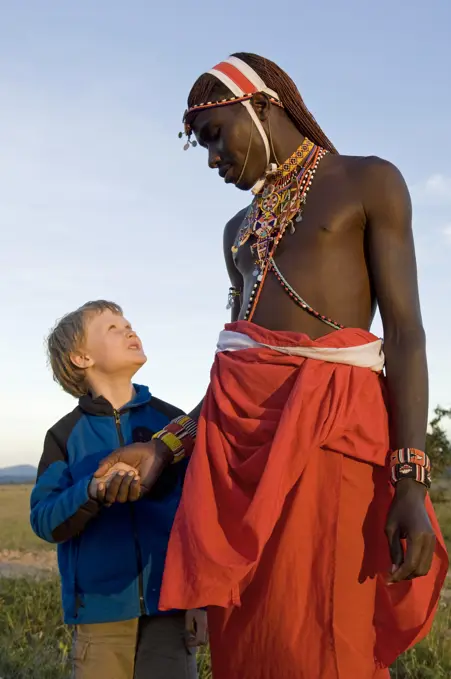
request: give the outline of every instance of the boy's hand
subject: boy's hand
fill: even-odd
[[[108,506],[116,502],[123,503],[130,501],[136,501],[140,496],[140,479],[136,470],[129,465],[119,462],[109,468],[107,472],[100,477],[94,476],[90,483],[88,491],[90,497],[96,500],[100,503]]]
[[[140,480],[141,492],[149,491],[155,483],[167,465],[171,462],[173,455],[167,446],[160,440],[155,439],[147,443],[137,443],[118,449],[112,453],[100,463],[98,470],[94,473],[94,478],[100,480],[106,475],[119,463],[135,470]],[[118,482],[116,479],[111,482],[113,492]],[[129,500],[133,498],[128,497]]]
[[[208,644],[208,631],[207,612],[199,609],[191,609],[186,612],[185,617],[186,645],[190,648]]]

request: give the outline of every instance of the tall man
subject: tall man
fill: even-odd
[[[251,206],[231,219],[224,231],[224,254],[231,281],[229,296],[233,322],[221,333],[207,397],[186,419],[175,421],[159,433],[152,445],[119,450],[98,470],[100,476],[119,459],[138,468],[144,487],[150,487],[164,466],[194,451],[170,544],[160,605],[162,609],[208,606],[214,678],[221,679],[380,679],[388,677],[388,664],[428,632],[447,569],[447,556],[427,493],[430,464],[424,452],[428,402],[425,339],[420,313],[409,194],[400,172],[384,159],[340,156],[309,113],[291,79],[276,64],[252,54],[237,54],[200,77],[191,90],[184,119],[188,148],[197,142],[208,150],[208,163],[227,182],[255,193]],[[381,341],[368,332],[378,303],[383,320],[386,379]],[[109,494],[126,493],[126,483],[118,478],[111,483]]]

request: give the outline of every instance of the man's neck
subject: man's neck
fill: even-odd
[[[129,376],[111,378],[106,376],[100,376],[96,375],[95,377],[91,376],[90,381],[91,389],[95,397],[101,396],[109,402],[116,411],[132,400],[135,393],[133,385]]]
[[[276,112],[275,117],[270,120],[266,129],[270,141],[271,153],[271,162],[279,166],[287,160],[301,145],[304,139],[304,135],[298,130],[293,122],[288,117],[285,112]]]
[[[300,147],[304,139],[304,136],[296,130],[289,129],[288,133],[280,136],[277,140],[273,140],[273,148],[270,153],[272,157],[271,162],[275,162],[279,166],[292,156],[295,151]]]

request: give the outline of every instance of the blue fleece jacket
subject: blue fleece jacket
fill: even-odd
[[[31,496],[31,525],[36,534],[46,541],[58,543],[58,563],[61,576],[63,605],[65,622],[71,624],[110,622],[157,614],[160,589],[169,536],[181,494],[185,464],[173,465],[165,471],[150,494],[137,502],[104,507],[88,497],[88,486],[100,460],[122,445],[148,440],[182,411],[152,396],[146,386],[134,385],[136,393],[133,400],[117,411],[102,397],[95,399],[88,395],[81,398],[77,407],[47,432],[35,487]]]

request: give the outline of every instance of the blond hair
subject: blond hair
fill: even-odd
[[[47,350],[49,363],[52,371],[54,380],[68,393],[77,398],[87,394],[89,388],[85,378],[85,371],[74,364],[71,359],[71,354],[79,349],[85,337],[85,323],[88,316],[97,313],[101,313],[107,310],[122,315],[123,311],[118,304],[105,300],[89,301],[74,311],[67,314],[59,320],[47,338]]]

